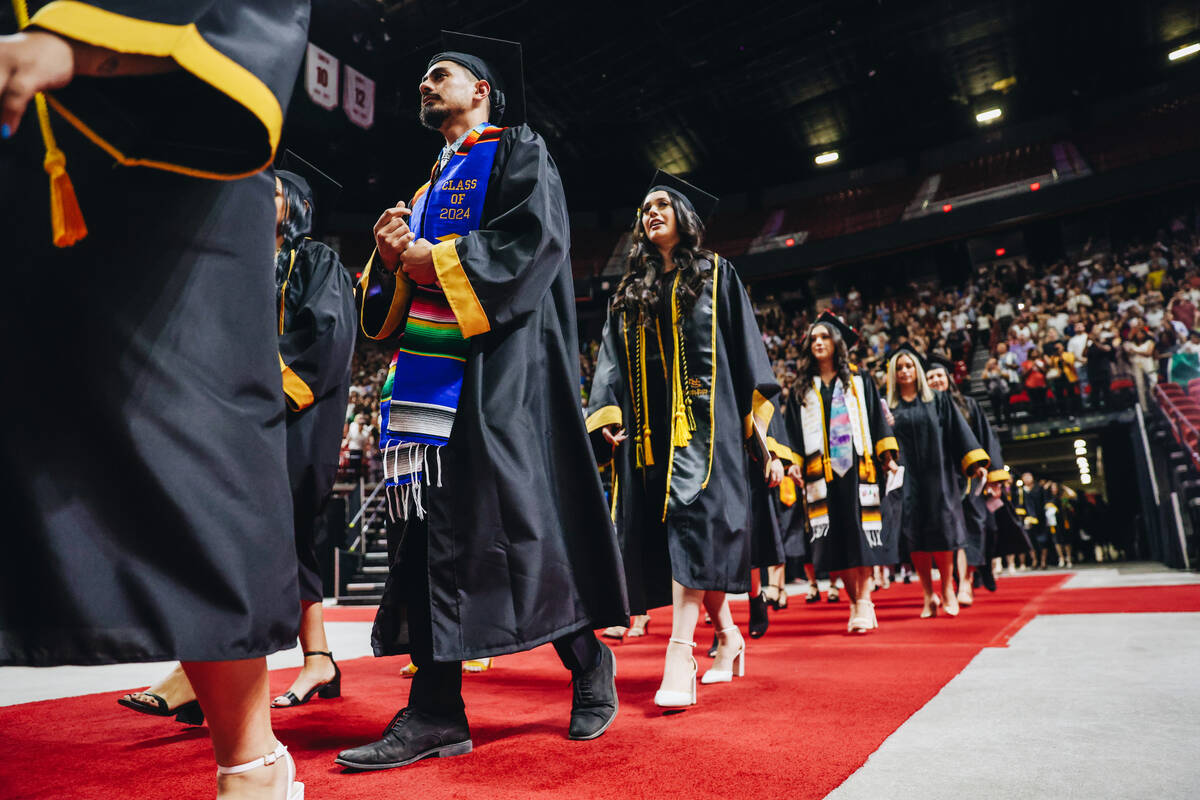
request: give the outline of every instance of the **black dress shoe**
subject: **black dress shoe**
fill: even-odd
[[[473,747],[465,712],[460,712],[456,715],[436,715],[406,707],[397,713],[379,741],[340,752],[334,763],[356,770],[379,770],[405,766],[428,757],[446,757],[470,753]]]
[[[977,568],[975,576],[981,585],[990,592],[996,592],[996,584],[994,575],[990,563]]]
[[[597,738],[607,730],[616,718],[619,706],[615,683],[616,671],[615,657],[611,649],[601,642],[601,661],[593,670],[572,676],[573,698],[568,737],[573,740],[589,740]]]

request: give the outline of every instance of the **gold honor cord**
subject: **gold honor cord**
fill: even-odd
[[[35,96],[35,104],[40,128],[46,152],[43,165],[50,178],[51,220],[54,244],[59,247],[71,246],[88,235],[87,230],[72,183],[67,173],[65,156],[58,147],[50,123],[49,109],[44,93],[38,92]],[[26,0],[12,0],[19,27],[23,29],[29,25],[29,18]]]

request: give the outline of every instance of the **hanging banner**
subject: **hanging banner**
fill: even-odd
[[[346,64],[342,103],[345,112],[350,121],[363,128],[371,128],[374,120],[375,85],[374,81]]]
[[[306,70],[306,90],[313,102],[329,111],[338,106],[339,74],[339,64],[338,59],[310,42],[307,47]]]

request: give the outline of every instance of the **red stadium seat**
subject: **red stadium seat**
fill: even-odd
[[[1159,385],[1164,393],[1170,396],[1180,396],[1184,395],[1184,389],[1176,383],[1170,382],[1159,384]],[[1194,378],[1193,381],[1189,382],[1189,391],[1191,384],[1196,381]]]

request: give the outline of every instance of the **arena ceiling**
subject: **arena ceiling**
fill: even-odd
[[[415,123],[416,85],[441,28],[450,27],[524,42],[530,123],[545,135],[566,181],[572,209],[596,210],[628,205],[657,166],[687,175],[720,193],[799,180],[817,173],[812,157],[825,149],[839,149],[844,170],[982,134],[974,113],[996,105],[1004,110],[999,126],[1084,108],[1100,99],[1185,76],[1195,83],[1200,62],[1170,64],[1166,53],[1174,46],[1200,38],[1200,5],[1186,0],[1107,3],[1040,0],[838,0],[827,2],[646,2],[568,3],[545,0],[315,0],[312,39],[378,78],[380,96],[376,136],[386,142],[381,154],[366,154],[356,139],[312,122],[322,112],[298,96],[288,134],[347,179],[349,206],[370,196],[401,194],[427,170],[438,140]]]

